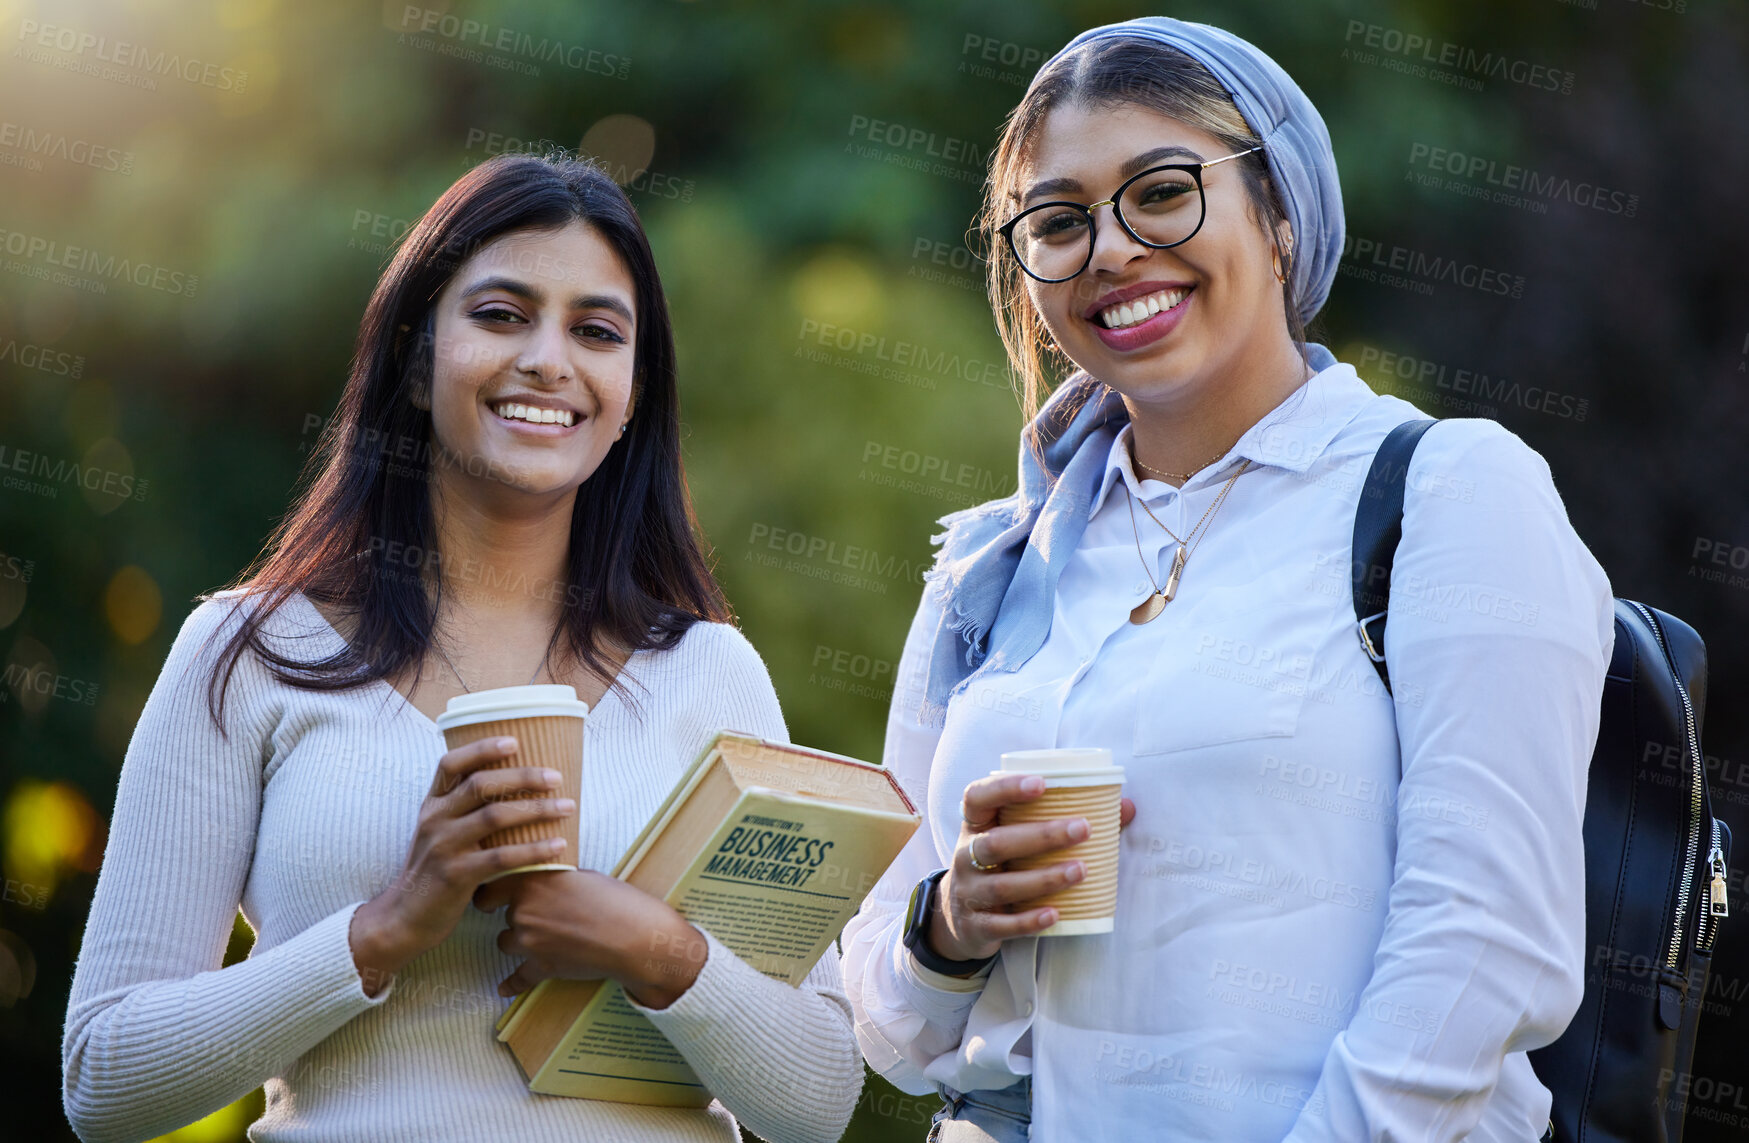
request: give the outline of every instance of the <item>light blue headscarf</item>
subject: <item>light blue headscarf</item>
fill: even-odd
[[[1129,417],[1119,396],[1081,372],[1060,385],[1021,436],[1018,487],[1015,495],[940,518],[947,531],[933,538],[942,546],[924,587],[942,602],[942,615],[927,668],[921,714],[926,722],[941,725],[948,699],[976,673],[1019,669],[1043,644],[1051,623],[1055,586],[1066,561],[1079,544],[1112,441]],[[1204,65],[1221,83],[1262,144],[1294,235],[1294,278],[1302,321],[1310,322],[1327,298],[1342,251],[1344,227],[1339,178],[1327,129],[1315,107],[1285,71],[1253,45],[1219,28],[1163,17],[1147,17],[1085,31],[1039,69],[1042,76],[1064,56],[1095,40],[1131,36],[1175,47]],[[1320,371],[1336,362],[1326,346],[1307,343],[1309,366]],[[1036,440],[1044,462],[1041,468],[1031,443]]]

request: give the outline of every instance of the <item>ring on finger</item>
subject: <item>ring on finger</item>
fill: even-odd
[[[981,872],[992,872],[999,868],[1000,863],[986,864],[979,859],[976,848],[976,844],[981,835],[974,835],[968,846],[968,853],[972,866]]]

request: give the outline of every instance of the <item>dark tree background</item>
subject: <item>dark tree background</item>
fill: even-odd
[[[653,236],[679,331],[688,465],[702,522],[745,630],[769,662],[796,739],[876,758],[893,671],[939,514],[1012,490],[1018,413],[966,234],[995,130],[1040,61],[1084,27],[1157,11],[1224,25],[1275,55],[1325,113],[1343,174],[1351,249],[1321,323],[1323,340],[1374,384],[1441,416],[1494,416],[1548,457],[1574,522],[1623,594],[1683,616],[1707,638],[1712,658],[1707,745],[1715,805],[1749,840],[1749,719],[1739,696],[1749,676],[1749,501],[1743,444],[1749,415],[1749,222],[1749,15],[1738,0],[1248,0],[1170,3],[914,0],[904,3],[300,0],[0,0],[0,846],[0,1056],[8,1126],[36,1139],[70,1137],[57,1099],[60,1026],[119,768],[134,721],[191,600],[246,565],[287,503],[305,454],[336,401],[362,305],[396,237],[465,168],[500,150],[564,146],[595,154],[626,183]],[[1749,1121],[1740,1045],[1749,1037],[1749,940],[1726,927],[1692,1097],[1690,1140],[1734,1138]],[[849,1139],[920,1140],[934,1106],[871,1079]],[[173,1137],[239,1140],[259,1097]]]

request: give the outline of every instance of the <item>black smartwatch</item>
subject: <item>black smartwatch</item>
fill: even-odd
[[[930,948],[927,938],[928,928],[934,912],[939,882],[948,870],[940,869],[928,875],[918,882],[910,896],[902,943],[919,963],[933,971],[948,976],[964,976],[977,972],[996,959],[996,955],[968,960],[952,960],[941,957]]]

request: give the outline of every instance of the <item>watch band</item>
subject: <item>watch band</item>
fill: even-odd
[[[988,957],[963,960],[953,960],[942,957],[930,948],[927,937],[941,878],[948,872],[945,868],[930,873],[914,887],[903,933],[902,942],[916,960],[926,968],[943,975],[964,976],[977,972],[994,961],[999,953]]]

